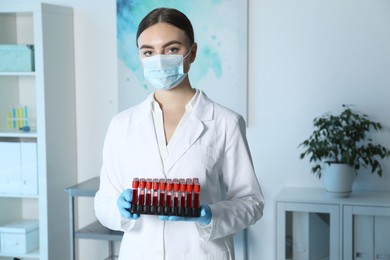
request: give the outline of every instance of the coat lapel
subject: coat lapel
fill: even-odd
[[[157,139],[154,125],[151,107],[152,105],[152,96],[149,96],[145,103],[142,104],[142,108],[137,116],[138,124],[138,132],[137,136],[139,136],[139,141],[142,145],[143,151],[150,158],[150,162],[144,162],[148,163],[152,162],[156,164],[155,167],[161,170],[161,178],[165,178],[163,163],[161,158]]]
[[[192,113],[187,119],[183,127],[180,131],[175,141],[174,147],[171,152],[165,166],[168,172],[183,155],[194,143],[199,137],[202,133],[204,129],[204,126],[200,120]]]
[[[165,167],[167,173],[178,161],[189,148],[196,142],[203,132],[205,128],[203,121],[210,120],[212,119],[213,111],[213,104],[201,90],[199,94],[200,95],[196,103],[191,107],[192,111],[180,130],[178,135],[175,141],[173,149],[170,151],[171,153]]]

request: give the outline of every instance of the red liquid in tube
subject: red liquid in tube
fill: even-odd
[[[167,181],[166,188],[166,205],[164,209],[164,213],[165,215],[169,215],[171,214],[172,204],[172,191],[173,187],[172,182],[169,178]]]
[[[172,207],[172,188],[173,188],[171,180],[169,180],[167,181],[166,190],[166,206],[171,207]]]
[[[179,207],[179,197],[180,185],[179,180],[175,179],[174,180],[173,186],[174,194],[174,207]]]
[[[181,194],[180,202],[180,206],[181,208],[185,208],[186,206],[186,190],[187,188],[186,183],[184,179],[180,179],[180,196]]]
[[[134,178],[132,182],[132,204],[135,205],[137,204],[138,200],[138,194],[139,180],[138,178]]]
[[[158,209],[158,198],[159,180],[157,179],[153,179],[153,184],[152,205],[150,207],[150,213],[152,214],[156,214]]]
[[[141,178],[140,181],[139,192],[139,196],[138,205],[142,207],[145,203],[145,189],[146,183],[145,179]]]
[[[200,204],[199,193],[200,195],[200,184],[198,179],[194,179],[194,208],[193,212],[194,216],[199,216]]]
[[[186,213],[184,213],[188,216],[191,216],[192,214],[192,192],[194,185],[192,181],[192,179],[187,179],[187,194]]]
[[[159,185],[159,181],[158,179],[154,179],[153,182],[153,206],[158,206],[158,193]]]
[[[147,179],[146,184],[146,201],[145,205],[149,205],[147,206],[151,205],[151,195],[152,181],[151,179]]]
[[[173,196],[174,198],[172,211],[172,215],[178,215],[179,203],[179,198],[180,184],[178,179],[174,179],[173,182]]]
[[[152,184],[152,179],[148,179],[146,180],[145,199],[145,204],[142,209],[142,213],[147,214],[151,213],[150,212],[151,202]]]
[[[156,179],[134,178],[132,182],[132,193],[133,197],[131,203],[131,207],[130,212],[135,213],[145,214],[170,215],[177,216],[198,217],[200,212],[200,184],[198,178],[178,179]]]
[[[159,206],[160,206],[164,207],[165,205],[165,196],[166,180],[164,179],[160,179],[159,190],[160,188],[160,195]]]
[[[134,178],[132,182],[132,200],[131,207],[130,211],[135,214],[138,201],[138,196],[139,180],[138,178]]]
[[[157,213],[160,215],[162,215],[164,214],[165,202],[165,196],[166,180],[164,179],[160,179],[159,186],[159,190],[160,194],[159,195],[159,204],[157,209]]]

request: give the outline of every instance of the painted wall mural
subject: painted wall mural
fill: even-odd
[[[141,102],[153,90],[143,78],[143,72],[136,45],[136,33],[138,25],[142,18],[153,9],[159,7],[170,7],[177,8],[188,16],[193,25],[195,33],[195,40],[198,44],[198,51],[196,60],[191,66],[189,74],[190,80],[193,87],[203,90],[208,96],[217,102],[247,117],[247,46],[248,4],[246,0],[199,0],[195,1],[183,0],[117,0],[117,40],[118,62],[119,98],[119,109],[121,110]]]

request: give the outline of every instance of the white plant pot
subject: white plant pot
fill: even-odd
[[[352,185],[355,178],[355,172],[354,168],[346,164],[335,163],[333,164],[327,165],[324,169],[323,175],[325,188],[328,193],[330,197],[344,198],[349,196],[352,191]]]

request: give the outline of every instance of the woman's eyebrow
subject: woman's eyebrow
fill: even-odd
[[[170,45],[174,44],[178,44],[182,45],[183,43],[179,41],[175,40],[171,40],[173,41],[170,41],[166,43],[162,46],[164,48]],[[154,49],[154,47],[150,45],[144,44],[145,45],[141,45],[139,49],[141,50],[142,49]]]
[[[179,41],[175,40],[171,40],[173,41],[170,41],[163,45],[164,48],[168,46],[173,44],[177,44],[182,45],[183,43]]]
[[[141,49],[153,49],[153,47],[149,45],[142,45],[138,48]]]

